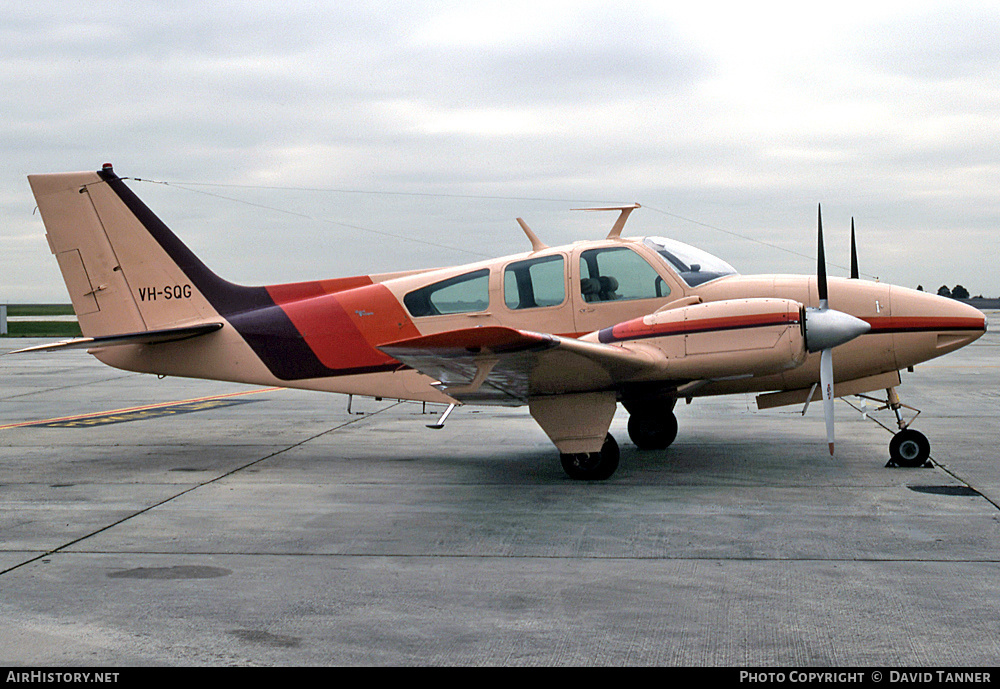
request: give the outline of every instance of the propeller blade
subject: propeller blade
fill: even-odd
[[[821,206],[818,206],[818,247],[817,270],[817,282],[819,294],[820,305],[820,309],[826,309],[828,301],[828,292],[825,253],[823,237],[821,210]]]
[[[833,385],[833,372],[832,349],[824,349],[821,354],[820,367],[821,393],[823,398],[823,402],[827,436],[830,454],[834,455],[834,408]]]
[[[851,225],[851,279],[859,279],[859,268],[855,232],[854,218],[852,216]]]

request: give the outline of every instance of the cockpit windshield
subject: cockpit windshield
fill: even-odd
[[[643,240],[644,244],[652,248],[691,288],[706,282],[738,273],[733,267],[724,261],[704,251],[678,241],[661,237],[648,237]]]

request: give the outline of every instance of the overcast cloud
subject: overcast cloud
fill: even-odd
[[[816,204],[822,202],[831,275],[847,272],[850,218],[858,225],[862,273],[909,287],[964,284],[973,294],[1000,295],[996,269],[1000,212],[1000,9],[995,2],[870,2],[811,7],[806,3],[715,3],[519,2],[166,3],[0,3],[5,19],[0,29],[0,144],[6,164],[0,175],[0,302],[68,301],[25,178],[28,173],[95,169],[111,161],[119,175],[172,183],[128,182],[156,213],[218,273],[237,282],[260,284],[452,264],[528,249],[514,218],[521,215],[549,245],[605,235],[613,216],[570,212],[580,204],[639,201],[645,208],[631,216],[626,234],[663,234],[703,247],[747,273],[814,271]]]

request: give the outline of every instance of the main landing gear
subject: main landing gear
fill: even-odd
[[[629,437],[640,450],[661,450],[666,448],[675,440],[678,430],[678,422],[671,408],[643,408],[631,412],[628,423],[628,429]]]
[[[919,411],[901,402],[895,388],[887,388],[885,401],[864,395],[857,395],[862,398],[880,403],[876,411],[890,409],[894,412],[898,429],[889,444],[889,460],[886,466],[893,467],[922,467],[930,460],[930,444],[925,435],[908,427],[919,415]],[[916,412],[913,417],[905,421],[901,412],[902,407]],[[869,416],[874,421],[887,430],[893,432],[888,426]]]
[[[561,454],[561,461],[564,470],[569,477],[576,480],[591,480],[598,481],[608,479],[616,470],[619,464],[620,454],[619,447],[613,436],[609,432],[606,436],[603,446],[599,452]]]
[[[662,450],[669,446],[677,436],[678,424],[671,405],[663,405],[636,407],[629,406],[630,416],[628,424],[629,437],[640,450]],[[564,471],[571,479],[599,481],[608,479],[616,470],[619,464],[620,456],[619,446],[611,434],[607,434],[600,452],[561,454],[561,460]]]

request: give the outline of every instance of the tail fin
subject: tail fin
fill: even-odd
[[[261,288],[243,287],[224,281],[209,270],[124,184],[108,164],[102,171],[33,175],[28,178],[47,232],[48,243],[59,264],[84,336],[97,337],[169,328],[218,320],[219,316],[250,309],[269,301]]]

